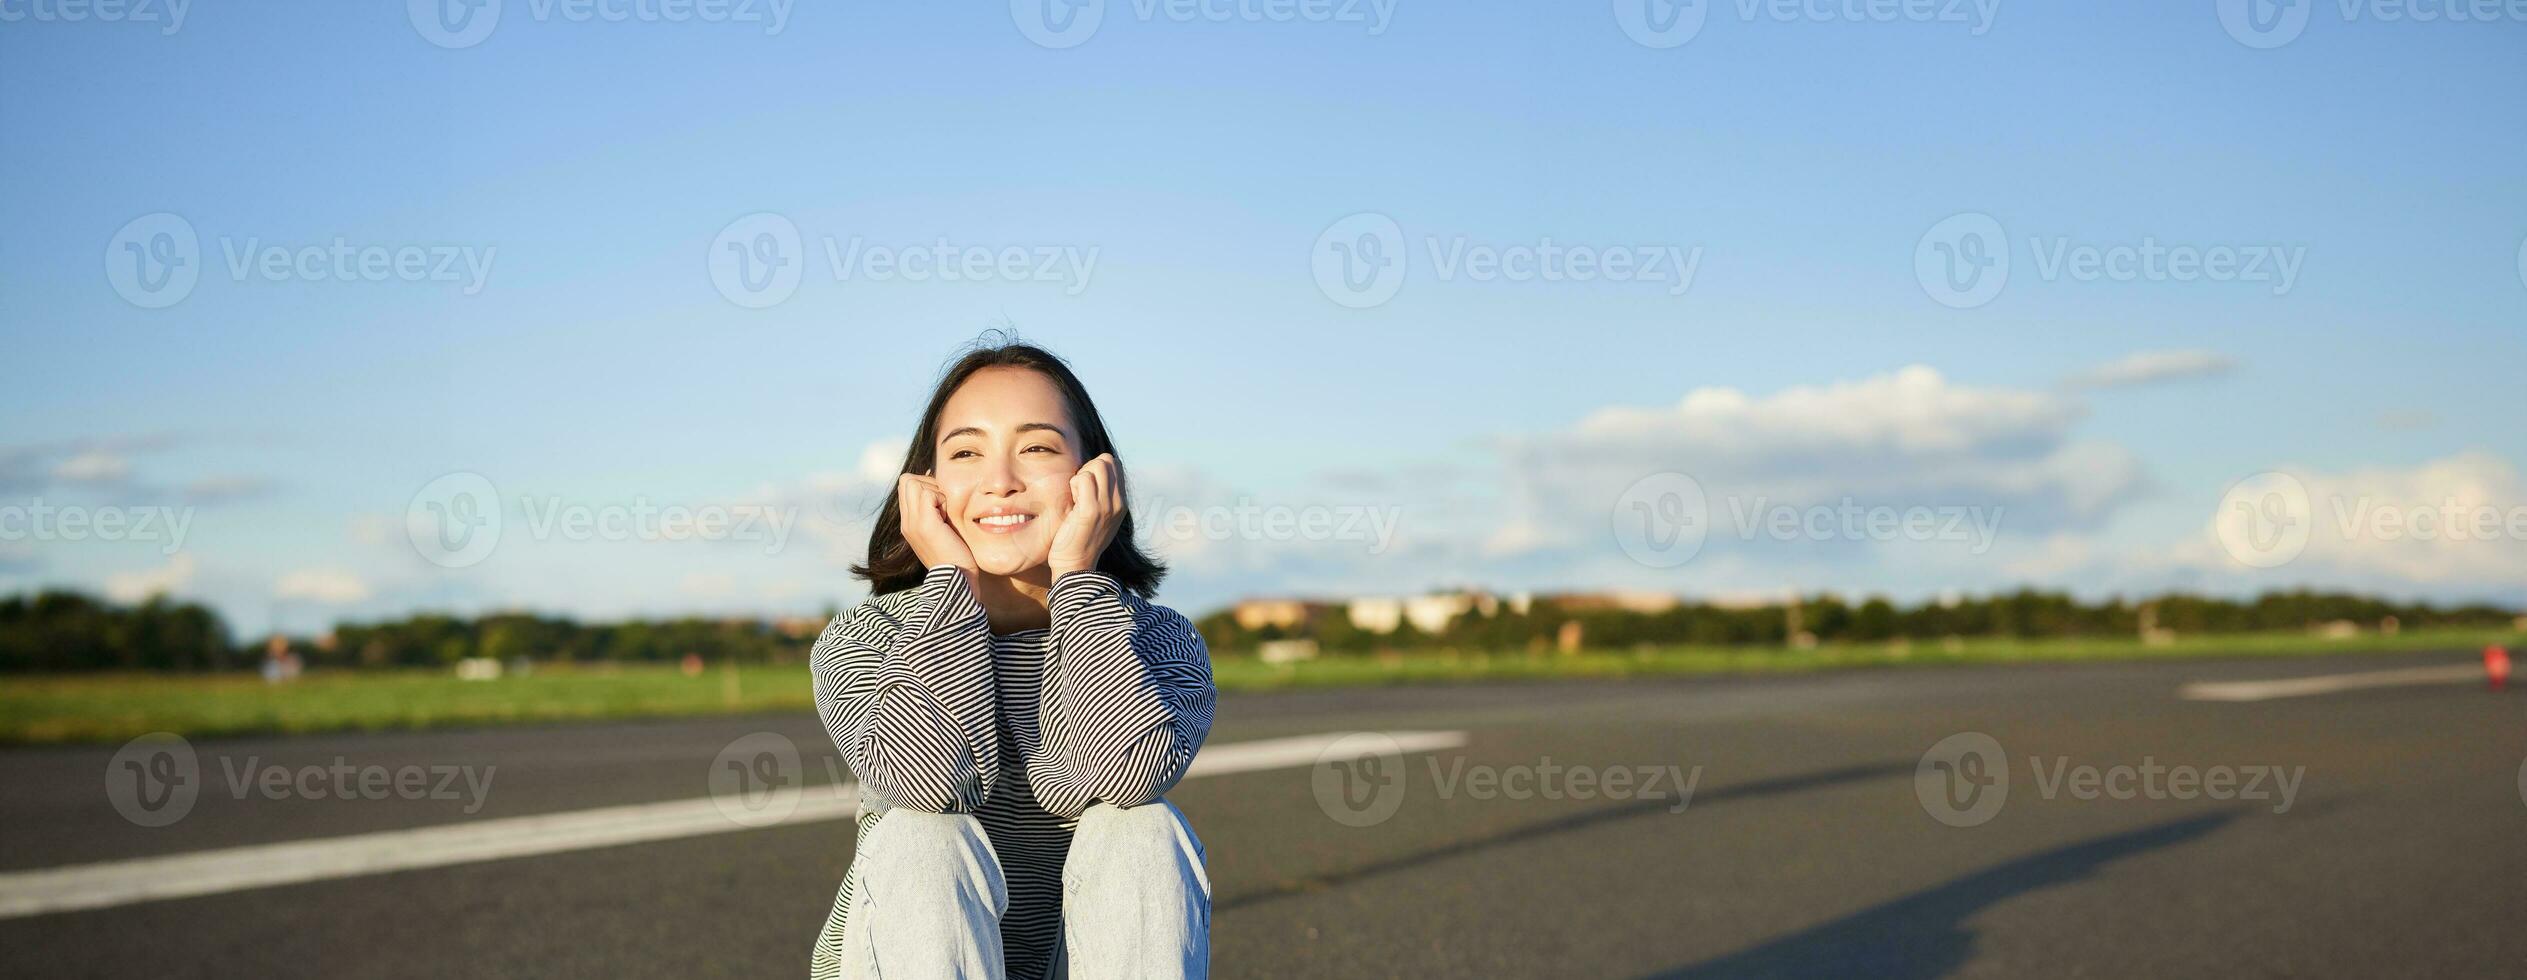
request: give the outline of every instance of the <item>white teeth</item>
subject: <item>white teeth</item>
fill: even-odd
[[[1008,527],[1022,524],[1031,519],[1031,515],[1017,514],[988,516],[979,519],[979,523],[989,526],[1000,527]]]

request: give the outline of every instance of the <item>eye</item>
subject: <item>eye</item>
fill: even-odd
[[[967,449],[959,449],[951,452],[948,458],[952,460],[965,458],[969,456],[977,455],[973,450]]]
[[[1027,447],[1023,452],[1035,452],[1040,451],[1050,453],[1054,453],[1059,451],[1052,447],[1040,444]]]

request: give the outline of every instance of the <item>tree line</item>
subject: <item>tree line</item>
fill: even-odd
[[[1353,624],[1339,603],[1319,608],[1304,624],[1245,629],[1230,608],[1211,613],[1197,623],[1214,652],[1248,652],[1273,639],[1311,639],[1328,655],[1423,648],[1526,650],[1556,647],[1573,622],[1582,649],[1624,649],[1646,645],[1775,646],[1792,642],[1793,627],[1818,643],[1975,638],[2058,639],[2138,636],[2145,623],[2183,635],[2305,630],[2340,620],[2371,630],[2392,619],[2399,629],[2508,627],[2518,613],[2486,603],[2451,606],[2394,602],[2352,594],[2305,591],[2272,592],[2244,601],[2179,593],[2134,600],[2119,597],[2087,604],[2067,593],[2027,589],[1984,597],[1901,605],[1879,596],[1855,602],[1830,594],[1803,598],[1795,605],[1726,606],[1685,602],[1659,612],[1567,607],[1550,599],[1538,599],[1525,610],[1458,614],[1437,632],[1423,630],[1408,620],[1389,633],[1370,633]]]
[[[1995,637],[2029,639],[2134,636],[2149,623],[2182,634],[2298,631],[2338,620],[2373,629],[2391,618],[2403,628],[2496,628],[2510,625],[2517,612],[2488,604],[2440,606],[2313,591],[2273,592],[2245,601],[2183,594],[2082,603],[2068,593],[2030,591],[1904,606],[1876,596],[1856,603],[1829,594],[1802,599],[1794,611],[1798,630],[1824,643]],[[339,625],[328,637],[285,641],[312,668],[442,667],[470,657],[547,662],[675,663],[692,654],[712,663],[803,663],[824,616],[784,628],[755,619],[686,618],[593,623],[520,612],[467,617],[425,612],[390,621]],[[1203,616],[1196,624],[1217,655],[1248,654],[1270,639],[1308,639],[1330,655],[1436,648],[1530,650],[1556,647],[1574,622],[1582,649],[1622,649],[1645,645],[1766,646],[1792,642],[1792,607],[1683,603],[1658,612],[1572,608],[1541,598],[1522,611],[1458,615],[1434,633],[1405,622],[1390,633],[1370,633],[1353,624],[1341,605],[1326,605],[1300,626],[1245,629],[1228,608]],[[159,597],[121,605],[67,590],[0,598],[0,673],[119,670],[198,671],[251,668],[265,656],[263,641],[240,642],[216,612],[202,605]]]

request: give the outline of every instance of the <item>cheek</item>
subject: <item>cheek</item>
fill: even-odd
[[[1070,505],[1069,472],[1048,472],[1030,478],[1030,492],[1050,501],[1058,508],[1066,509]]]
[[[964,514],[973,490],[972,483],[958,482],[941,479],[940,484],[941,493],[947,513],[952,520]]]

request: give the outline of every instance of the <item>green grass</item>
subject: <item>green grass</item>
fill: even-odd
[[[720,668],[689,678],[671,666],[629,665],[616,668],[541,668],[532,675],[477,682],[459,680],[447,671],[314,671],[289,684],[269,685],[253,674],[187,675],[120,673],[6,678],[0,681],[0,743],[111,742],[153,731],[170,731],[189,736],[397,729],[813,710],[809,678],[804,665],[744,667],[732,679]]]
[[[1599,678],[1662,675],[1792,673],[1833,669],[1910,667],[1975,664],[2322,656],[2327,654],[2473,650],[2495,642],[2516,648],[2527,635],[2508,630],[2442,630],[2330,640],[2293,632],[2182,638],[2168,645],[2144,645],[2135,639],[1967,640],[1952,646],[1934,642],[1902,644],[1830,644],[1811,648],[1662,646],[1627,652],[1589,652],[1571,655],[1471,651],[1363,658],[1328,658],[1291,665],[1269,665],[1250,659],[1222,659],[1215,665],[1215,679],[1222,690],[1245,690],[1584,677]]]
[[[316,672],[288,685],[269,686],[253,675],[97,674],[0,678],[0,744],[116,742],[150,731],[172,731],[189,737],[470,726],[813,710],[810,683],[805,665],[713,669],[689,678],[670,666],[542,667],[531,676],[467,683],[443,671]],[[1294,665],[1267,665],[1248,657],[1220,657],[1214,678],[1222,691],[1568,678],[1782,672],[1968,664],[2288,656],[2480,648],[2492,642],[2518,647],[2523,635],[2512,631],[2430,631],[2331,641],[2294,633],[2191,637],[2160,647],[2125,639],[1842,645],[1813,648],[1667,647],[1571,655],[1440,651],[1373,657],[1329,657]]]

